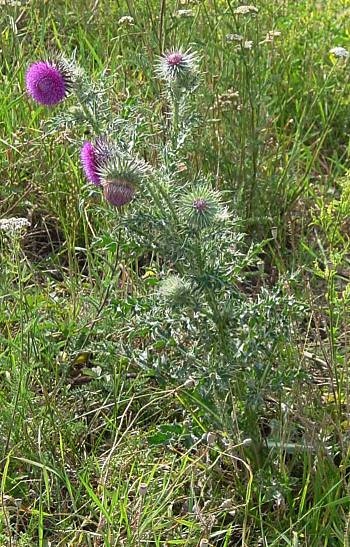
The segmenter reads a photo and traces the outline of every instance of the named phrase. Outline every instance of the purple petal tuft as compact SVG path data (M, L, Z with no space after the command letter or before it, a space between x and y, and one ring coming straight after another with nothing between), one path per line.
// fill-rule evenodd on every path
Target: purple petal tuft
M86 177L93 183L98 186L101 185L101 181L100 177L98 173L98 168L95 148L91 142L87 141L83 146L81 150L81 160Z
M34 100L43 105L52 106L57 104L65 98L67 91L67 86L64 75L56 67L49 63L40 61L35 63L30 66L26 74L26 84L27 90Z

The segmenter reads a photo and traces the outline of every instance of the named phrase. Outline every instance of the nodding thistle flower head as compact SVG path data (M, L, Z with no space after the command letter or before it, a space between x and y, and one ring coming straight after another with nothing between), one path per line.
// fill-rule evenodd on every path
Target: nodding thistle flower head
M159 294L161 295L168 305L184 305L189 303L191 295L191 287L189 282L181 278L177 275L170 275L160 283L159 290Z
M217 193L207 185L203 185L194 190L190 191L184 195L179 204L179 214L190 227L196 229L202 229L208 227L216 220L217 220L222 209Z
M156 67L156 72L159 77L169 83L178 82L185 86L187 81L191 81L196 74L198 67L198 62L199 60L197 54L189 49L185 51L180 48L178 49L170 50L161 56L158 61Z
M26 87L28 92L34 100L43 105L49 106L53 106L59 103L67 96L72 86L72 76L67 65L60 61L54 62L50 61L41 61L31 64L26 73Z
M98 186L101 186L101 171L113 154L113 145L104 137L100 137L93 143L87 140L84 144L81 150L81 160L85 174L89 181Z
M148 165L142 160L130 157L125 153L114 147L108 154L107 160L103 162L102 166L98 169L105 199L114 206L119 207L127 204L132 200L139 185L144 177L151 172Z

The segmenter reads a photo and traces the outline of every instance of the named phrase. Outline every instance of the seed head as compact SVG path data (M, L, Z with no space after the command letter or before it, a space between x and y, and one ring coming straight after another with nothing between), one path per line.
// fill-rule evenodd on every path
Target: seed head
M184 195L179 204L179 214L190 227L197 229L202 229L211 225L215 220L219 219L219 215L222 208L217 193L206 185L204 185Z
M66 67L61 62L48 62L40 61L30 65L30 66L26 74L26 87L28 92L34 100L41 104L48 106L52 106L57 104L65 98L71 89L72 83L71 75Z
M180 47L179 49L171 50L162 55L159 59L156 66L156 72L159 77L169 83L180 82L183 86L188 81L192 80L197 73L199 60L197 54L189 49L184 51Z

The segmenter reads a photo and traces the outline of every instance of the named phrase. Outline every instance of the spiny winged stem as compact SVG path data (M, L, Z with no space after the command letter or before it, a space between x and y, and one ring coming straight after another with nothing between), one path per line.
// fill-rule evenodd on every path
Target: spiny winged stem
M177 147L178 143L178 139L180 128L180 118L179 113L180 111L181 91L175 88L175 89L171 90L170 94L172 115L171 118L171 140L172 144L173 152L176 152Z
M217 327L220 338L222 345L222 350L226 349L226 330L222 320L220 311L213 290L209 286L205 286L204 291L207 301L212 313L212 317ZM195 234L196 241L195 248L196 259L198 271L199 276L202 277L206 272L205 262L202 251L203 247L203 243L201 233L198 229Z
M78 93L76 93L76 96L81 106L87 120L91 125L96 135L94 136L98 136L101 132L101 129L98 120L98 116L94 115L82 96Z

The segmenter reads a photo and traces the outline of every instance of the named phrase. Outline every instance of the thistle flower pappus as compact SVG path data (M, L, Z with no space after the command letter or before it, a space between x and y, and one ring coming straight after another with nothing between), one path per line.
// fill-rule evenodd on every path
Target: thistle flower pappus
M72 86L72 78L69 70L62 62L40 61L30 65L27 71L25 79L27 91L35 101L43 105L49 106L53 106L63 101L69 92Z
M329 52L331 54L338 58L342 58L347 59L349 56L349 52L343 47L338 46L331 49Z
M142 181L151 171L149 166L142 160L131 157L115 148L109 152L109 156L98 171L103 189L105 199L114 206L119 207L127 204L132 200L139 185Z
M189 226L195 229L202 229L212 225L214 221L218 219L222 208L217 193L208 186L204 185L185 194L180 201L179 208L179 214Z
M199 60L197 54L189 49L185 51L180 48L178 49L170 50L160 57L156 66L156 74L162 79L168 82L178 81L182 83L186 83L186 79L191 79L197 72Z
M159 294L163 297L167 304L172 305L184 305L188 303L190 299L191 293L191 287L189 282L183 279L177 275L170 275L160 283Z

